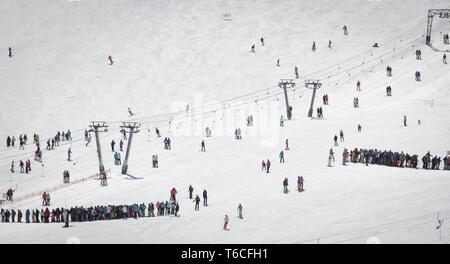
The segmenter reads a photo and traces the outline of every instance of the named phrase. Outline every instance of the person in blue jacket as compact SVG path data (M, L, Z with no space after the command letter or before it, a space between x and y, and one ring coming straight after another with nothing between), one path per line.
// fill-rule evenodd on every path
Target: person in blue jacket
M280 163L284 163L285 162L284 157L284 152L282 149L279 155L280 161Z

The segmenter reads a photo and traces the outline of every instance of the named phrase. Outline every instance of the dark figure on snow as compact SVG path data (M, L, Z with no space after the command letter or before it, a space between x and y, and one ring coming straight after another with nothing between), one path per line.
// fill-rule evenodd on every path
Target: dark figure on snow
M190 185L188 190L189 192L189 199L192 199L192 196L194 188Z
M358 124L358 132L361 132L361 126L362 125Z
M197 194L193 202L195 202L195 211L198 211L199 209L200 198Z
M12 48L10 47L8 48L9 54L8 56L11 58L12 56Z
M251 52L255 53L255 45L253 44L251 48Z
M115 150L115 144L116 144L114 140L112 140L111 145L112 152L116 151Z
M203 192L203 205L206 206L207 206L207 192L205 189Z
M261 45L264 46L264 40L265 39L261 38Z
M443 63L446 64L447 64L446 55L445 53L443 56Z
M329 40L328 47L328 48L332 49L331 44L331 40Z
M405 115L403 119L404 126L407 126L407 118Z
M347 28L345 24L343 27L344 35L347 36L348 34Z
M334 146L338 146L338 138L336 134L334 137Z
M122 140L120 140L119 147L120 147L120 151L123 152L123 144L124 144Z
M114 64L113 63L112 56L110 55L109 54L108 59L110 62L109 66L110 65Z
M205 152L206 151L205 144L204 140L202 140L201 145L201 152Z
M316 45L315 41L313 41L312 50L314 53L316 50Z

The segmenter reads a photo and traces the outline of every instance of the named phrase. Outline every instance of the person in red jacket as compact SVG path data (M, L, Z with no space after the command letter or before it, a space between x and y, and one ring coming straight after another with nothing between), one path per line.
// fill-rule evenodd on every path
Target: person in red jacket
M176 196L177 192L175 188L175 187L171 190L170 194L171 193L170 201L171 200L176 201Z
M229 230L227 228L229 220L228 215L225 215L224 222L223 230Z
M283 181L283 183L284 193L288 193L288 187L287 189L288 185L288 178L285 178Z
M42 195L42 205L43 207L46 203L47 199L47 194L45 191Z
M289 150L288 139L286 139L285 144L285 150Z
M50 213L49 209L47 208L44 212L44 217L45 223L49 223Z

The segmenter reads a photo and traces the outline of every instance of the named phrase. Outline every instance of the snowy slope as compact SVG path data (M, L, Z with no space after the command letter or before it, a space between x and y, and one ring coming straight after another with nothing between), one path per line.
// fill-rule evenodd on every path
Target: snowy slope
M282 1L135 1L1 1L0 9L0 47L13 46L13 57L0 59L1 141L8 135L37 132L44 138L54 135L55 131L69 128L74 132L74 141L44 155L44 167L34 162L32 175L8 174L10 162L34 155L34 146L27 146L26 150L0 148L0 190L16 188L16 197L22 197L49 189L62 183L62 170L69 169L73 180L96 174L98 166L94 142L85 148L82 132L92 119L109 121L111 131L101 136L106 168L112 170L107 187L100 187L98 181L91 180L52 192L52 206L86 206L167 200L172 186L180 191L181 218L159 217L152 219L73 224L74 228L62 230L58 224L40 225L1 224L2 243L41 242L65 243L68 237L79 237L82 243L107 243L124 242L147 243L316 243L318 238L325 243L366 243L368 238L375 237L383 243L449 242L450 229L444 226L442 241L435 229L437 211L444 217L450 215L450 173L446 171L429 171L351 164L345 167L339 164L341 149L366 148L390 149L422 155L428 151L443 157L450 148L449 91L450 78L448 66L441 63L442 54L423 46L427 8L446 8L446 1L356 1ZM129 172L144 179L132 180L120 175L120 167L114 166L109 141L120 140L119 122L129 119L126 109L130 106L137 113L135 119L142 122L142 129L134 138ZM302 87L304 78L321 78L324 84L317 94L316 106L321 105L321 95L328 93L331 105L324 107L324 121L306 118L311 92ZM282 128L278 127L279 114L284 114L284 99L277 85L280 78L294 78L293 67L298 65L301 77L289 95L295 116ZM195 212L186 192L190 183L199 195L203 189L208 190L210 206ZM326 167L327 155L334 137L342 129L347 140L335 149L337 161L333 168ZM5 206L16 208L41 208L38 196ZM213 127L213 137L206 139L207 153L199 152L205 126ZM305 176L306 191L302 194L293 191L297 175ZM269 158L274 163L271 174L261 173L259 165L261 160ZM287 137L290 143L285 164L279 164L277 159ZM450 32L448 23L436 19L434 32ZM184 108L187 103L193 108L191 116L166 114ZM221 227L225 213L231 216L231 232L222 232ZM283 195L281 181L289 176L291 193ZM166 135L171 137L173 149L165 152L162 141ZM233 132L236 127L244 128L242 141L233 140ZM244 221L235 218L238 202L244 206ZM256 117L254 127L245 127L246 113ZM160 168L151 169L152 154L159 154ZM72 147L75 164L65 161L68 146ZM423 60L416 61L412 52L421 47ZM384 73L387 65L392 66L394 76L388 79ZM393 98L384 96L387 84L393 87ZM356 95L360 99L360 109L354 109L351 102ZM422 72L422 82L413 81L416 69ZM408 115L409 127L402 127L402 115ZM153 129L160 127L163 138L156 139ZM349 36L343 36L342 27L345 23L349 28ZM362 92L356 92L356 80L362 81ZM115 63L110 67L107 60L110 53ZM311 47L314 40L319 49L313 53ZM256 44L256 54L249 53L252 44ZM266 40L263 48L258 41L262 36ZM356 131L357 123L362 125L362 134ZM374 42L381 44L379 49L371 48ZM331 38L333 49L325 48ZM282 67L274 66L278 57Z

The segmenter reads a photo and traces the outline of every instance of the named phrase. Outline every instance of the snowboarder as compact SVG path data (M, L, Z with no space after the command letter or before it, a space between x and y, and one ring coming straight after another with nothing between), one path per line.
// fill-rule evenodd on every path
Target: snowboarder
M192 196L194 188L190 185L188 190L189 192L189 199L192 199Z
M243 209L241 204L240 203L237 209L238 213L238 217L241 219L243 219L242 211Z
M206 206L207 206L207 192L205 189L203 192L203 205Z
M304 180L303 176L298 176L297 182L298 184L298 191L301 192L305 189L303 189L303 184Z
M228 215L225 215L224 222L223 230L229 230L227 228L229 220Z
M285 194L288 193L288 179L286 176L283 181L283 190Z
M113 63L112 56L110 55L109 54L108 59L110 62L109 66L110 65L114 64Z

